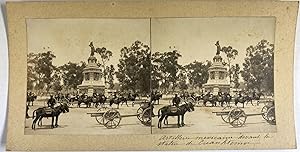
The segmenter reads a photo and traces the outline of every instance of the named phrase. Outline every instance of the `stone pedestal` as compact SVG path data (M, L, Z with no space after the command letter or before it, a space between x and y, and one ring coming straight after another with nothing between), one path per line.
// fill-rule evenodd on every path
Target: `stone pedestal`
M97 65L97 61L96 57L92 56L91 55L88 59L88 63L86 68L84 68L83 73L84 77L81 85L78 85L79 92L80 94L85 93L89 96L92 96L94 92L95 93L100 93L104 94L105 90L105 87L101 73L101 68Z
M212 65L208 70L209 74L209 78L206 84L204 84L205 93L206 92L210 92L216 96L219 91L224 92L230 92L230 84L228 79L228 75L227 68L223 65L222 61L222 57L220 55L216 55L213 59L213 63Z

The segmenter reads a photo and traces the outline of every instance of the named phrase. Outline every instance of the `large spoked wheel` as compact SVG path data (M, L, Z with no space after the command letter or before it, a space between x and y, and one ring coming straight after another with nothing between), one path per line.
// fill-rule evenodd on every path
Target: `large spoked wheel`
M272 125L276 125L275 109L275 107L274 106L270 108L269 108L266 115L266 119L268 123Z
M151 126L151 108L150 107L146 109L145 109L142 114L141 117L141 121L143 125L147 126Z
M191 102L193 105L196 105L197 103L195 99L191 97L188 97L186 100L187 103Z
M267 112L269 109L269 107L268 106L264 106L261 110L262 117L266 120L267 120Z
M96 121L101 125L105 124L104 123L103 115L98 115L100 116L95 117ZM96 111L99 112L103 110L100 108Z
M247 117L245 113L242 109L238 108L236 108L232 110L229 113L229 118L228 118L230 125L232 125L234 127L241 127L245 124Z
M119 124L121 120L121 116L119 112L118 111L114 109L112 109L108 110L108 111L104 113L103 117L104 121L104 126L109 129L113 129L117 127Z
M137 116L138 120L142 121L143 108L141 107L139 107L137 111Z
M229 110L232 108L230 107L226 107L221 110L225 113L221 115L222 120L226 123L229 123ZM227 111L228 111L228 112L227 113Z

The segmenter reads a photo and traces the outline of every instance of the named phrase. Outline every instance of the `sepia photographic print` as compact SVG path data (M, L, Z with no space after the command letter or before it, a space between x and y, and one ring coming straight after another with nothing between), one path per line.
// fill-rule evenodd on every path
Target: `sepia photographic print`
M251 132L276 132L276 123L274 95L274 40L275 18L269 17L217 17L215 18L160 18L138 19L31 19L27 20L28 51L27 66L27 99L25 129L25 134L137 134L186 133Z
M284 111L292 106L292 101L282 99L292 97L292 91L288 90L290 85L283 86L279 81L289 84L290 80L284 79L283 65L287 67L290 62L284 64L283 56L291 60L290 52L285 53L277 50L282 50L282 42L278 38L283 33L277 32L279 18L274 16L252 15L238 15L196 16L159 16L143 15L136 17L104 17L100 15L96 17L34 17L24 18L22 46L26 46L26 62L23 56L21 66L26 67L19 72L26 73L20 87L16 92L25 96L18 101L20 116L23 124L18 126L18 133L27 138L41 139L48 136L48 141L54 144L60 144L62 140L83 141L85 142L71 148L66 146L72 142L61 145L62 149L71 150L78 146L85 149L94 150L130 150L146 150L142 143L148 143L153 150L214 149L245 149L250 147L263 148L280 146L275 144L284 130L293 136L293 123L287 125L286 129L282 128L283 124L293 119L290 113L292 109L288 110L285 120ZM111 145L108 139L119 141L119 146ZM46 149L56 149L36 146L35 150ZM293 148L293 144L288 141L285 147ZM114 3L108 3L112 7L119 7ZM25 147L35 147L27 142ZM15 80L11 85L15 86L19 83ZM17 74L15 62L12 67ZM14 61L19 60L12 54ZM56 141L55 137L61 138ZM17 110L15 106L12 111Z

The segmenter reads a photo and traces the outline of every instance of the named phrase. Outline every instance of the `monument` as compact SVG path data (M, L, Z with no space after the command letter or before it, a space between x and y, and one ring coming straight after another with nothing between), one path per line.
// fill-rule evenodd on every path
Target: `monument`
M213 62L211 67L208 68L209 78L206 84L203 85L205 92L210 92L215 95L220 91L223 92L230 92L230 84L227 77L228 77L228 72L227 68L223 65L222 58L220 55L221 48L219 44L219 41L217 41L215 45L217 46L217 52L213 59Z
M80 94L83 93L87 94L88 96L92 96L94 92L95 93L100 93L104 94L105 90L105 86L102 79L103 79L101 75L101 69L97 64L97 59L94 55L95 51L95 49L92 41L89 46L91 47L91 53L89 58L88 59L88 63L86 67L84 68L83 73L83 79L82 84L78 85L79 92Z

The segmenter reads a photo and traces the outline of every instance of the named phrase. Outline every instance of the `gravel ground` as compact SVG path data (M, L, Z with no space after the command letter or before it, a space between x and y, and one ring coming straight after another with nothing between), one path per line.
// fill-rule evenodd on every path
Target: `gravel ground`
M36 126L36 130L31 130L32 119L26 119L25 124L25 134L69 134L80 135L115 134L150 134L151 132L154 134L162 134L171 133L175 134L182 133L221 133L244 132L276 132L276 125L271 125L264 120L261 116L254 116L248 117L244 126L236 129L229 124L223 122L220 116L217 116L211 112L218 111L222 111L223 107L206 107L200 106L195 107L195 111L186 113L185 118L185 126L180 128L177 127L177 117L169 117L169 125L163 125L161 129L157 128L158 118L153 116L152 127L143 126L136 116L122 118L118 127L114 129L108 129L102 125L99 125L95 118L90 116L87 112L97 112L98 108L78 108L74 106L70 108L70 112L61 114L59 118L59 127L50 130L51 118L43 118L43 126ZM130 106L122 105L118 110L121 115L131 115L135 114L140 105L131 106L131 102L128 102ZM259 113L264 105L264 104L253 106L250 104L243 109L248 114ZM29 110L29 115L31 116L34 109L44 106L46 100L39 98ZM170 98L164 98L160 101L160 105L155 105L154 113L157 114L158 109L170 103Z

